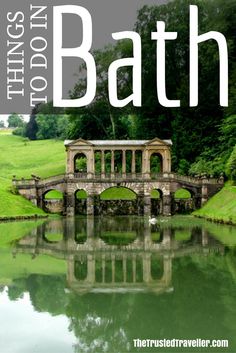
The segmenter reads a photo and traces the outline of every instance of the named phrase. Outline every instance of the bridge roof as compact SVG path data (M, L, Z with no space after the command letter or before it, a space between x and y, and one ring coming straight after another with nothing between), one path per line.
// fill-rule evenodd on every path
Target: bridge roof
M172 145L172 141L170 140L163 140L156 138L155 139L149 140L87 140L87 141L82 139L74 140L65 140L64 143L65 146L76 144L77 141L84 142L84 144L94 145L95 146L112 146L116 145L117 146L133 146L148 145L157 142L162 143L166 145Z

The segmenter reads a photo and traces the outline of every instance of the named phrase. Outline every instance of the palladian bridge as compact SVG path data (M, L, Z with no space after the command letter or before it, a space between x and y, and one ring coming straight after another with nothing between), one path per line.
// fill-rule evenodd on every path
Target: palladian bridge
M13 178L13 184L22 195L36 205L46 210L58 210L65 215L72 216L77 212L85 211L87 215L101 214L105 212L109 213L109 209L116 209L115 203L118 202L117 210L123 210L123 214L136 214L143 215L160 214L167 216L174 214L177 206L174 197L177 190L184 189L188 191L190 196L188 201L191 205L191 209L199 208L212 196L222 188L224 181L222 177L218 180L206 176L194 177L184 176L176 174L171 171L171 140L163 140L157 138L150 140L88 140L79 139L72 141L64 141L67 154L66 165L66 174L55 176L45 179L32 175L32 179L19 179ZM110 188L115 188L116 194L124 188L133 194L132 200L112 201L105 200L101 196ZM60 200L51 200L46 197L52 190L60 192L62 196ZM158 196L156 202L152 195L155 191ZM78 197L82 193L83 197Z

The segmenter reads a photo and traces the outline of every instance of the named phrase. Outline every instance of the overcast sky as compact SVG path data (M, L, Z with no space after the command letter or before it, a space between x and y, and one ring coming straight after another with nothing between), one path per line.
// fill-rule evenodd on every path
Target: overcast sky
M91 13L93 24L93 49L103 48L107 44L112 42L112 33L122 31L133 30L137 17L137 12L143 5L160 5L169 1L167 0L85 0L74 0L73 4L85 7ZM63 24L63 37L69 48L72 40L72 48L74 43L73 40L79 40L82 33L81 28L81 24L78 20L78 16L70 16L68 21ZM78 78L75 75L81 62L76 61L72 64L68 61L69 64L63 66L63 90L66 96L63 98L68 98L68 91L73 88ZM7 107L5 111L2 107L2 113L9 112L9 114L13 112L20 112L29 114L31 109L28 103L28 95L29 84L25 88L25 96L27 100L23 100L19 103L14 101L15 106L9 101L7 101ZM50 70L48 77L48 100L52 100L52 73ZM64 4L70 2L63 0L46 0L45 3L56 5ZM16 4L15 0L8 0L7 9L11 6L16 12ZM30 1L35 4L37 0L19 0L18 8L20 4L24 4ZM48 50L47 56L50 68L50 60L52 60L52 51ZM0 120L6 121L9 115L0 115ZM29 71L26 66L25 78L25 82L27 82L27 71ZM52 26L52 21L47 22L50 30ZM50 11L50 19L52 14Z

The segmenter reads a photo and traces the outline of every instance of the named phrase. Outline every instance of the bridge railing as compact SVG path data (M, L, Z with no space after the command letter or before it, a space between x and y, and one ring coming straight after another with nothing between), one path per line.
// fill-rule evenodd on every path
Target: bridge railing
M71 174L62 174L43 179L38 178L40 177L33 176L32 179L19 179L13 178L13 183L16 187L33 186L37 185L42 186L48 184L61 182L65 182L69 180L77 179L87 181L92 180L96 181L107 180L121 181L132 180L155 181L167 181L172 180L178 182L183 182L197 185L208 184L216 184L223 183L223 181L211 178L203 177L198 178L194 177L179 175L175 173L128 173L124 174L120 173L98 173L94 174L90 173L73 173Z
M51 183L61 181L65 181L66 179L66 174L59 174L61 175L57 175L50 177L42 179L39 179L38 181L38 185L42 185Z
M66 174L61 174L63 175L58 175L42 179L39 177L34 176L30 179L20 178L22 179L15 179L17 178L13 177L13 185L18 186L28 186L43 185L48 184L53 182L57 182L61 180L63 180L62 181L66 179Z
M36 179L27 179L24 178L20 179L13 179L13 185L17 187L20 186L35 186L36 181L34 180Z

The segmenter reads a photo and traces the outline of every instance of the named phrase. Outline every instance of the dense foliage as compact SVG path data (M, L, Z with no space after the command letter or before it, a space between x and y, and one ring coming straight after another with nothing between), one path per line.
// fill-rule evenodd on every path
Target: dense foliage
M38 139L51 138L68 138L75 139L79 137L86 139L134 139L138 138L147 139L157 137L166 139L171 138L173 142L173 168L180 173L185 174L189 173L193 174L206 173L218 176L225 168L227 161L232 167L232 152L236 142L236 101L235 97L236 67L235 55L236 51L235 21L236 9L236 0L176 0L164 5L158 6L145 6L139 10L134 30L141 34L142 41L142 108L134 108L131 104L123 109L114 108L109 104L108 95L108 77L107 73L110 63L119 58L132 57L133 53L132 43L128 40L119 41L114 47L110 45L94 52L97 68L97 91L96 98L89 106L59 111L53 108L51 103L40 107L28 125L34 123L37 127L34 137ZM199 9L199 32L203 33L213 30L223 33L227 40L229 52L229 68L230 104L226 110L219 106L219 65L218 48L215 41L209 41L199 45L199 107L189 108L189 4L197 4ZM166 22L166 31L178 32L178 37L176 41L167 41L166 50L166 82L168 99L181 99L181 108L164 108L159 104L156 92L156 41L151 40L151 32L156 32L156 20ZM129 67L119 70L118 85L120 99L128 96L132 91L132 71ZM86 90L86 75L80 72L86 69L83 65L79 73L80 78L70 94L72 99L83 95ZM228 175L233 176L231 171Z

